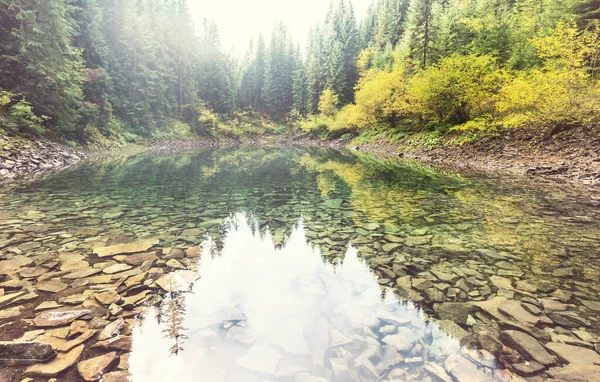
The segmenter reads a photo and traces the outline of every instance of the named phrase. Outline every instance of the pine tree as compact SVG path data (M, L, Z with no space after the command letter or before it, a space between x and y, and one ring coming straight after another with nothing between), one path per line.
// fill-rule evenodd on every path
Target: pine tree
M306 103L307 99L306 88L306 68L301 56L300 50L300 46L297 46L296 51L296 68L294 72L293 83L293 91L292 89L293 97L293 107L296 111L302 115L306 114L307 110Z
M290 44L288 31L286 26L282 23L278 23L273 30L266 61L264 88L265 105L268 112L276 119L280 119L291 110L292 100L292 83L293 65L291 61L289 45Z
M412 0L409 12L409 18L408 22L409 32L409 42L410 56L418 63L421 68L426 68L430 62L434 61L435 56L434 47L434 42L435 30L433 9L435 0Z
M318 110L319 99L325 87L327 75L327 69L325 63L325 58L323 44L323 38L321 30L318 26L311 30L309 37L309 45L307 57L307 68L306 72L307 82L307 108L309 113L316 114Z
M408 0L382 0L379 6L378 15L377 29L375 33L375 39L378 46L382 49L389 45L394 48L400 40L404 32L404 27L408 6Z
M360 49L363 50L369 48L375 41L375 34L378 28L378 23L377 8L373 2L368 7L366 16L363 19L360 24L359 31L359 35Z
M36 113L46 115L53 119L53 123L65 132L73 129L78 119L78 111L83 98L82 86L85 76L81 50L72 45L73 39L78 33L78 26L75 18L76 8L73 0L47 0L42 2L31 0L1 0L0 15L2 22L1 32L3 39L0 50L0 71L2 75L1 87L6 90L22 94L34 107Z

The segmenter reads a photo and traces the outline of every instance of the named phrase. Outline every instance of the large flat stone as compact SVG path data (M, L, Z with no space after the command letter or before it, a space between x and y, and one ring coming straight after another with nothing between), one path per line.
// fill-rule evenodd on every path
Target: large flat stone
M41 327L54 327L63 326L69 324L73 321L80 317L90 313L90 309L85 308L81 307L67 307L49 311L45 311L36 316L33 322L36 326Z
M84 349L84 344L77 347L66 353L60 353L50 362L43 364L36 364L28 367L23 374L24 377L54 377L63 371L74 365L76 363Z
M585 364L589 365L600 364L600 355L594 351L586 348L554 342L551 342L545 345L547 349L558 356L561 360L570 364Z
M459 382L488 382L495 381L493 377L487 374L479 368L473 363L458 354L452 354L445 360L444 365L446 371L450 374Z
M556 364L556 359L544 349L544 347L532 337L525 333L518 331L508 330L500 333L499 339L503 344L516 350L523 355L529 360L534 360L545 366Z
M498 310L502 313L512 318L517 321L526 322L535 325L539 323L552 324L552 321L548 317L544 316L536 316L532 314L523 308L520 301L510 300L505 300L498 306Z
M116 352L111 352L106 354L83 361L78 363L77 368L78 371L83 380L88 381L96 381L100 379L102 375L113 370L118 364L119 359L117 356Z
M116 255L121 254L128 254L133 253L144 252L151 248L155 245L158 244L158 240L146 240L133 243L120 244L102 247L97 247L93 249L93 253L102 258Z
M0 363L15 365L22 365L36 363L43 363L52 359L56 354L52 346L43 343L33 342L0 341Z
M575 365L568 365L565 367L560 367L550 368L547 372L551 377L556 379L560 381L577 381L596 382L600 382L600 366L580 364Z

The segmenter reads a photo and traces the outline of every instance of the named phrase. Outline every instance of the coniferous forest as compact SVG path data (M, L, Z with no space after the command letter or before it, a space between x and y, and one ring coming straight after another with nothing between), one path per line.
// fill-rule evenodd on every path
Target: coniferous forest
M194 25L185 0L46 0L0 0L0 123L4 131L55 137L77 142L134 141L175 131L188 131L202 135L231 133L261 124L272 127L272 132L297 131L323 137L366 134L392 134L422 133L437 136L457 131L465 137L512 128L559 129L600 123L600 2L596 0L380 0L373 2L363 20L357 20L350 0L334 0L320 23L312 28L306 47L298 44L283 23L275 24L271 35L252 38L245 53L237 56L226 52L220 41L218 25L209 19Z

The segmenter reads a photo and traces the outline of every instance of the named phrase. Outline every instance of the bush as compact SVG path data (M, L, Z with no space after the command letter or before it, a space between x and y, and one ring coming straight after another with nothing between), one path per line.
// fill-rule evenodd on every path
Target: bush
M443 59L438 66L432 67L418 73L410 80L409 91L409 98L413 101L413 105L424 121L435 121L442 125L446 124L459 125L467 122L474 118L485 118L490 117L494 114L496 96L505 82L507 77L504 71L498 68L494 58L488 55L475 55L461 56L455 55Z

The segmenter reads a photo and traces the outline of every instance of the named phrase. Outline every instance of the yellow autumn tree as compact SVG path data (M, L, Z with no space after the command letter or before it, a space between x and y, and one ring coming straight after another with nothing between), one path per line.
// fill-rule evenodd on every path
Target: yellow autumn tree
M551 127L553 132L573 126L582 126L600 122L600 82L597 77L597 70L600 57L600 29L579 31L573 22L560 22L550 35L531 40L543 62L543 66L529 73L520 73L501 91L498 106L503 125L508 128L519 127Z
M330 117L334 116L337 111L337 109L339 102L339 98L330 88L326 88L323 92L320 97L318 107L319 111L322 115L326 117Z

